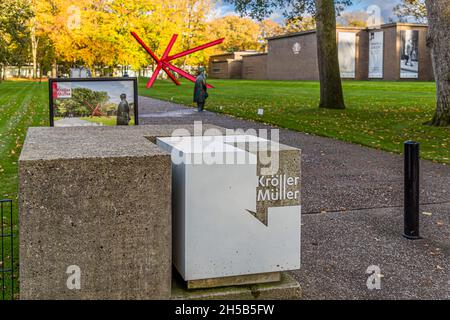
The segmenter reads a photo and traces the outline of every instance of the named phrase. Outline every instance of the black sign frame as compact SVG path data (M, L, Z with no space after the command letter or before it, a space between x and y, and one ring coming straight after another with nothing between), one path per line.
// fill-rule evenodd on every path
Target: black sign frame
M139 125L138 87L138 79L135 77L119 77L115 78L50 78L48 82L49 84L49 106L50 110L49 114L50 122L50 127L54 127L54 93L53 91L54 85L52 84L57 83L84 82L111 82L128 81L133 82L134 100L134 119L135 125Z

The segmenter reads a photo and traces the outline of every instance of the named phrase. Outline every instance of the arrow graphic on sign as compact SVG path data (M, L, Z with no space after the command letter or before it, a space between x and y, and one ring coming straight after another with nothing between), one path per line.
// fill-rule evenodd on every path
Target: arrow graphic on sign
M261 212L259 213L246 209L246 211L256 218L259 221L267 227L268 227L268 211L266 210L263 211L265 212Z

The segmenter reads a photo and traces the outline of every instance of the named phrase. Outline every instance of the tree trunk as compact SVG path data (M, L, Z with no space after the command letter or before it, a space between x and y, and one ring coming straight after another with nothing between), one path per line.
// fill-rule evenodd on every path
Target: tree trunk
M38 64L39 72L39 81L41 84L42 80L42 76L43 72L41 64Z
M345 109L340 72L338 54L338 49L336 35L336 25L335 6L333 0L315 0L316 6L317 34L318 62L319 67L320 89L320 108L341 109Z
M57 78L58 76L58 68L57 63L55 60L52 64L52 73L51 71L52 78Z
M30 34L31 38L31 49L32 53L33 69L33 78L36 79L37 77L37 52L39 40L36 36L36 22L35 18L33 18L31 24L31 30Z
M450 126L450 4L448 0L427 0L426 3L428 14L429 31L428 32L427 44L430 48L433 62L433 66L437 90L437 104L435 116L429 124L436 126Z

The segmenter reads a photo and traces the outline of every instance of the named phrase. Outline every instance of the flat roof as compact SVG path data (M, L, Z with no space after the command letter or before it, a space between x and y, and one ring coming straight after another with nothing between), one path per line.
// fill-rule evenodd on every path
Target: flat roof
M273 40L286 38L300 36L309 34L316 33L316 29L313 29L309 30L279 35L271 37L266 38L268 41ZM384 28L396 26L401 26L422 27L428 27L428 25L426 24L414 23L403 23L395 22L393 23L389 23L381 25L381 28ZM337 30L376 30L375 28L361 27L353 27L337 26Z
M384 27L401 26L421 27L428 27L428 24L416 23L405 23L395 22L393 23L389 23L381 25L382 29Z
M291 33L285 34L280 35L266 38L268 40L273 40L283 38L293 37L303 35L314 33L316 33L316 29L312 29L312 30L303 31Z
M255 56L259 56L268 55L268 53L266 52L262 53L258 53L246 55L242 58L252 57Z
M239 54L244 55L257 54L260 52L252 50L254 51L239 51L224 53L213 55L210 57L219 57L223 56Z

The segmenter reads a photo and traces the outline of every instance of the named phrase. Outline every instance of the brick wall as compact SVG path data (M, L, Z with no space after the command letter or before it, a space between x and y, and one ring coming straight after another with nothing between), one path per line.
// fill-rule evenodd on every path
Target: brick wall
M242 79L257 80L263 80L267 79L267 54L258 54L256 55L252 55L243 57L242 74Z
M258 54L244 55L236 54L215 56L210 63L210 77L224 79L234 78L280 80L319 80L316 32L314 30L268 38L269 49L267 54ZM427 26L414 24L399 24L394 23L381 26L384 35L384 80L392 81L399 80L416 80L414 79L400 79L401 35L401 30L419 30L419 81L432 81L434 77L430 52L426 45ZM339 27L337 32L354 32L356 36L355 73L355 80L368 80L369 64L369 34L371 30L360 28L347 28ZM235 57L230 60L230 56Z
M270 80L319 80L317 56L317 42L315 32L305 32L300 35L294 36L275 38L269 41L269 48L267 60L267 78ZM293 48L296 43L300 44L301 48L298 54L294 53Z

